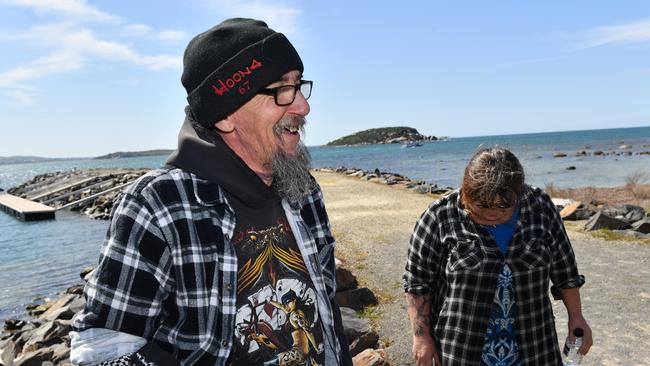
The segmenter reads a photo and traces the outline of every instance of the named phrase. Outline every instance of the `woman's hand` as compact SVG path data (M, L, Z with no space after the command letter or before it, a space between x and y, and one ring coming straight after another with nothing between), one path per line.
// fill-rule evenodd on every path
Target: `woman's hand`
M570 341L575 341L575 337L573 334L574 329L578 328L582 328L584 332L581 346L579 351L582 355L586 355L593 343L592 332L582 314L581 300L580 297L579 288L568 288L560 290L561 292L562 299L567 310L568 318L568 328Z
M413 336L413 341L412 352L417 366L441 366L440 359L436 348L435 343L431 336L427 335L423 336Z
M575 342L575 337L573 334L573 330L577 328L582 328L584 332L582 339L582 344L578 351L583 355L586 355L593 343L592 332L588 324L581 313L574 314L569 314L568 324L569 336L570 341Z

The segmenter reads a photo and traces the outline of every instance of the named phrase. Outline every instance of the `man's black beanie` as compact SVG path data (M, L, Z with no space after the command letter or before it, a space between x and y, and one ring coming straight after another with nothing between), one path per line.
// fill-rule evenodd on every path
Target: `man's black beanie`
M272 30L264 22L252 19L234 18L225 21L193 38L186 48L183 61L184 67L181 81L188 94L187 100L195 120L204 126L209 128L235 111L268 85L278 80L287 72L293 70L303 71L303 64L297 52L285 36Z

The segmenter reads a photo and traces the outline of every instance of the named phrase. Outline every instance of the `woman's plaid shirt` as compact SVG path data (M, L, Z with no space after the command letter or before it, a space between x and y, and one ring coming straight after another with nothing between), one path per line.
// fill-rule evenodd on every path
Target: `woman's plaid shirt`
M585 280L578 272L574 254L560 217L550 198L541 190L529 187L520 201L520 218L505 258L487 231L473 223L461 206L458 191L432 203L417 222L411 240L404 278L405 291L415 295L431 294L431 316L432 330L443 365L479 365L490 313L494 299L497 280L505 263L512 269L517 310L516 329L522 365L562 365L549 294L549 280L558 289L581 287Z
M124 193L113 211L107 238L103 245L98 267L85 289L87 302L84 310L75 316L72 327L78 332L92 327L110 329L156 340L159 345L173 354L184 365L224 365L230 353L233 342L236 298L237 257L234 248L229 243L234 231L236 218L220 187L180 169L160 169L143 176ZM339 364L340 345L335 334L331 302L336 290L334 255L334 242L319 188L300 205L292 206L282 203L317 292L318 309L323 323L327 365Z

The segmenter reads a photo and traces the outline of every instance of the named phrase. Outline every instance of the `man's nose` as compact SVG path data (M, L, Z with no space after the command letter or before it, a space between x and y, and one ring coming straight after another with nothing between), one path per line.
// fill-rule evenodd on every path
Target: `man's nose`
M287 112L293 114L305 116L310 112L310 106L308 102L305 98L301 91L297 90L294 101L288 108Z

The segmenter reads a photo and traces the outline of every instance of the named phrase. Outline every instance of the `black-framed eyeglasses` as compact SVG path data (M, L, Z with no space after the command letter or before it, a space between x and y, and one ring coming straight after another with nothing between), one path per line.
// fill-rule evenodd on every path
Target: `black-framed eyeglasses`
M297 84L293 85L284 85L272 88L266 88L259 91L260 94L262 94L274 96L275 103L279 106L286 106L291 104L294 102L297 91L300 90L305 100L309 99L312 90L313 82L314 81L302 80Z

